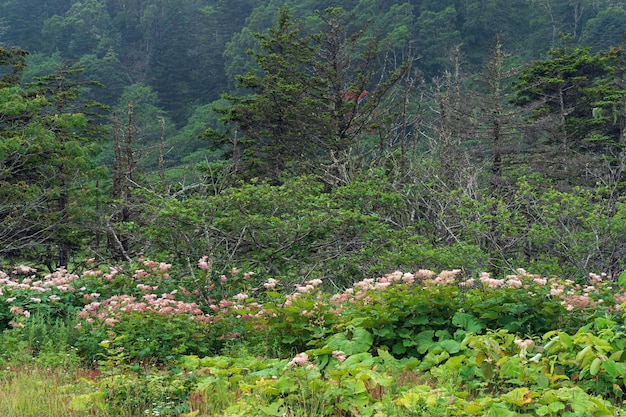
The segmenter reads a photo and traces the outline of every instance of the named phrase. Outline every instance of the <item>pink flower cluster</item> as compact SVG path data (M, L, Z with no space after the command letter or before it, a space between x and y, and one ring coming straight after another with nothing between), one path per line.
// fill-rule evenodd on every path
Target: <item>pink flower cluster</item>
M161 278L169 280L170 276L168 272L172 265L167 263L148 260L140 259L140 263L147 269L136 269L133 275L134 278L138 279L142 279L150 277L154 274Z
M309 293L321 285L322 281L321 279L312 279L314 280L305 281L304 285L296 284L295 286L296 292L303 294Z
M173 293L159 295L153 294L149 294L145 295L139 300L132 296L126 295L116 295L100 302L93 302L85 306L79 314L80 318L92 323L96 320L103 322L108 325L114 325L123 313L135 312L154 313L163 315L176 314L188 315L194 319L206 322L213 322L215 319L205 315L197 304L176 300Z
M292 367L299 366L303 366L309 363L309 359L307 354L305 352L301 352L296 355L288 364L288 366Z
M434 272L427 270L420 270L417 274L405 273L401 271L395 271L382 277L364 279L353 284L352 288L347 288L344 292L333 295L330 299L330 303L337 306L346 302L354 303L358 300L368 303L369 299L367 296L367 291L380 291L385 290L396 284L413 285L417 278L421 277L427 280L435 276Z
M149 269L150 271L155 272L161 275L166 278L169 278L168 272L172 265L167 263L148 260L142 260L143 265Z
M37 272L34 268L28 266L22 265L18 265L20 266L17 266L13 269L12 274L17 275L28 275L33 274Z
M100 281L104 281L111 282L115 276L123 271L122 267L116 266L110 266L108 272L104 272L100 270L88 270L82 273L82 277L95 277Z
M10 312L13 314L18 315L22 315L27 318L29 318L31 314L30 313L29 311L17 306L13 306L10 308Z
M491 278L490 274L486 272L482 272L479 278L480 282L487 288L497 288L505 286L505 282L503 279L497 279ZM514 276L508 276L506 282L507 286L510 284L512 288L518 288L522 285Z
M279 282L279 280L273 278L269 278L263 285L264 287L269 290L275 289Z
M38 304L42 302L42 294L55 292L72 292L76 291L75 282L81 278L77 275L68 273L68 270L62 268L40 279L35 275L36 270L26 266L18 266L13 269L10 276L0 270L0 296L5 295L14 295L4 300L8 303L12 303L20 296L24 302ZM47 295L48 300L53 301L59 301L60 297L56 294ZM27 275L27 276L20 278L20 276Z
M199 259L197 264L199 269L206 271L210 269L210 266L208 260L208 255L207 257L206 255Z
M525 290L530 294L541 293L548 297L553 297L561 299L561 303L570 311L596 307L605 302L597 296L601 293L611 293L615 305L610 305L609 311L622 311L622 304L626 303L626 292L616 292L611 285L611 277L606 274L591 274L587 285L576 284L574 281L555 278L548 279L528 272L520 267L515 275L509 275L502 279L492 278L488 272L481 273L478 279L470 278L465 280L458 278L462 270L457 269L443 271L438 274L429 270L422 269L414 274L397 271L375 279L367 279L354 283L352 287L330 297L330 303L338 307L330 312L341 313L341 305L345 303L367 303L372 301L367 292L384 290L394 285L403 284L408 286L420 284L424 287L435 286L455 285L461 288L482 288L486 289L507 288Z
M343 351L339 350L336 350L332 352L332 357L341 363L342 362L345 360L347 356Z

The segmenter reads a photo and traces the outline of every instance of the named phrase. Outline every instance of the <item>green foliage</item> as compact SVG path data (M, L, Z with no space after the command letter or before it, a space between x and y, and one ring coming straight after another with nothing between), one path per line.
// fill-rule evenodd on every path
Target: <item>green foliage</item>
M91 83L71 79L81 68L61 68L54 74L38 78L25 89L18 86L22 74L24 52L3 50L2 51L12 57L4 63L13 67L2 79L14 85L4 85L0 92L0 112L2 116L0 127L0 162L4 168L0 176L2 203L0 210L3 228L1 253L26 258L31 250L41 253L47 250L51 259L53 250L58 250L58 260L47 259L46 263L51 271L58 266L67 266L69 252L77 249L88 234L84 222L89 222L91 213L85 205L79 210L79 202L83 203L89 192L82 188L85 183L98 177L101 172L94 166L94 158L98 151L99 128L95 125L98 109L94 103L80 103L80 87ZM18 59L16 63L10 64L10 59Z
M207 355L218 351L222 342L216 341L216 334L222 334L226 333L222 325L211 326L206 323L195 321L186 315L131 312L122 315L112 331L101 324L93 325L82 324L75 346L81 356L88 360L96 360L104 366L123 365L129 362L146 364L165 363L169 362L181 354L190 354Z
M119 415L155 414L166 415L195 415L214 412L223 415L335 415L339 411L348 415L558 415L562 411L596 416L619 415L623 383L626 376L624 330L621 303L626 297L623 287L601 275L591 275L585 286L555 278L547 279L521 271L500 280L483 273L478 279L463 276L461 270L434 272L422 269L415 274L396 272L374 279L366 279L339 293L326 293L322 280L312 279L297 284L294 293L274 278L263 281L254 274L232 269L229 275L212 280L208 256L199 260L199 278L206 272L207 293L193 295L172 278L178 273L168 264L141 259L130 266L89 270L65 284L84 287L74 291L92 301L82 309L79 321L51 321L32 299L32 316L12 310L18 325L4 331L0 340L5 362L29 364L33 360L43 366L75 366L79 359L99 364L104 376L73 396L70 406L75 411ZM194 298L207 304L204 312L186 301ZM140 301L127 295L149 291ZM0 290L16 286L11 277ZM93 291L117 295L103 299ZM33 271L21 266L14 275Z
M54 271L59 264L72 267L46 276L21 266L0 276L0 353L3 363L51 366L99 365L110 376L87 386L91 393L63 387L63 398L72 397L73 412L100 415L389 415L622 415L625 374L623 316L625 206L623 201L624 51L615 41L623 10L600 2L421 1L417 2L350 1L330 10L326 1L286 2L173 0L133 2L9 0L0 4L0 37L4 45L18 44L34 51L0 48L0 253L6 258L32 259ZM123 115L133 102L132 120L114 132L134 140L137 166L129 167L124 220L112 213L102 169L96 169L101 121L86 99L100 98ZM559 30L567 43L521 72L515 85L516 102L532 123L518 124L507 107L506 62L487 83L465 76L465 60L478 67L497 33L519 63L556 45ZM100 257L106 231L111 241L113 228L128 237L128 255L156 256L178 266L141 260L107 268ZM70 262L89 250L103 265L79 275L84 265ZM182 164L199 164L196 172L179 165L172 171L141 175L132 169L153 169ZM438 78L458 44L459 61L451 74ZM223 90L236 73L242 96ZM69 57L80 63L85 72L61 64ZM84 80L94 78L107 85L105 91ZM180 370L167 368L189 353ZM213 142L212 154L201 150L205 142ZM385 273L399 268L416 274ZM423 267L448 270L435 275ZM219 126L218 114L230 124Z
M550 167L540 168L542 156L534 154L528 163L564 184L594 186L596 182L584 181L587 174L584 166L602 161L615 164L614 156L619 153L621 133L616 129L623 115L615 109L621 105L625 92L619 80L623 65L623 48L614 48L602 51L592 55L590 48L569 50L564 48L550 50L551 59L538 62L522 72L513 87L517 94L515 101L519 104L532 104L531 120L538 122L539 129L543 131L534 145L533 153L538 151L549 157L552 162ZM603 174L594 174L596 178Z
M461 33L456 27L457 15L457 11L454 6L449 6L440 11L425 10L420 14L417 20L417 26L420 28L417 35L420 40L420 48L426 56L430 57L429 62L424 68L431 74L439 73L450 66L450 61L447 55L461 41ZM437 33L437 36L429 36L428 33ZM442 51L448 52L443 55Z
M623 41L623 35L626 31L624 24L626 17L626 12L623 8L617 7L610 7L600 11L595 17L588 20L582 33L580 41L582 45L590 47L596 52L607 49L611 47L619 47Z
M191 409L186 402L195 377L187 378L185 374L174 369L164 375L154 372L143 372L133 375L114 375L100 380L100 393L103 397L108 413L119 415L140 415L179 416ZM93 401L90 405L96 406L98 401Z
M348 18L340 8L330 8L319 14L322 30L309 32L302 30L292 16L288 7L282 7L276 25L264 33L255 34L260 51L251 53L258 68L237 77L237 85L247 96L223 95L232 104L226 109L215 109L224 115L223 121L243 136L230 139L232 159L245 178L267 178L278 183L286 176L325 172L318 164L326 164L330 184L345 181L341 172L335 172L337 164L351 165L355 153L357 159L372 151L374 146L366 140L365 132L378 130L380 147L385 148L390 138L387 127L394 118L394 89L406 72L406 66L378 71L373 68L373 63L382 52L378 41L365 38L363 31L349 29Z

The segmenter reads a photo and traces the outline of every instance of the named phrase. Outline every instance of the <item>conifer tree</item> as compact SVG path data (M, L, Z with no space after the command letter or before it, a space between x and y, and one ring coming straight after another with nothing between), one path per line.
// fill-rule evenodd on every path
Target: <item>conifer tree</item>
M97 171L94 165L94 158L98 150L98 127L93 123L95 115L89 112L88 102L81 104L79 98L81 82L71 81L77 69L62 68L55 74L40 78L34 83L24 88L20 86L21 77L25 64L26 51L0 48L1 63L4 74L0 82L0 254L7 256L18 256L23 259L31 257L53 268L68 264L70 252L79 248L93 229L93 223L83 199L88 199L93 192L87 185L87 181L94 179Z
M534 167L561 183L570 185L594 185L598 179L593 171L602 161L618 159L624 143L623 125L626 117L623 104L626 93L622 79L624 64L624 49L616 48L592 54L589 48L575 48L569 51L566 47L552 50L550 59L537 62L522 72L514 86L517 95L515 104L534 106L529 118L534 128L529 135L529 150L533 155L528 159Z
M323 173L330 184L349 181L350 175L348 165L356 163L372 152L386 147L389 139L388 121L393 120L397 104L392 93L406 71L407 65L389 69L375 39L364 46L365 32L346 33L345 14L339 9L329 9L320 16L325 27L321 32L310 34L300 29L287 8L282 8L276 25L266 33L256 35L261 51L252 53L259 70L236 77L239 88L251 94L243 96L226 95L231 106L220 110L224 115L224 120L232 129L232 153L234 162L242 168L245 177L260 177L280 181L282 174Z

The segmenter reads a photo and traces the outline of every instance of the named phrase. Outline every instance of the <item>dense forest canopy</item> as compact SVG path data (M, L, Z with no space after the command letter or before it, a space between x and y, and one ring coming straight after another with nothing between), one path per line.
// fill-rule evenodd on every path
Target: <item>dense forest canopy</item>
M207 255L216 273L237 264L292 278L303 275L331 278L341 285L374 272L404 267L464 267L469 275L484 270L502 275L524 264L540 273L575 277L598 271L616 272L626 267L624 178L626 163L625 51L626 3L606 0L346 1L339 7L329 1L191 0L104 0L60 1L9 0L0 2L1 81L0 86L1 257L28 260L53 268L88 257L128 260L145 254L186 263Z
M310 31L321 25L315 18L315 11L333 6L334 2L320 1L288 2L242 0L228 1L193 0L175 1L160 0L128 1L95 0L75 1L17 1L3 1L0 5L2 19L0 42L6 46L14 46L31 52L29 73L42 75L61 60L78 60L86 66L85 77L105 83L106 89L98 94L98 99L105 104L114 105L129 85L144 84L157 92L160 106L180 127L190 117L195 106L212 102L233 85L235 75L243 73L252 64L245 52L255 45L253 33L264 31L274 23L283 4L289 4ZM574 44L602 49L619 45L624 27L624 12L619 3L610 1L567 1L545 0L508 2L496 1L414 1L410 2L366 1L343 2L342 7L350 17L350 26L356 29L368 24L369 36L380 36L395 54L405 53L411 40L417 67L428 80L449 68L449 52L459 44L466 64L475 67L482 65L493 46L496 35L502 36L504 44L518 62L545 57L549 49L559 46L561 34L571 34Z

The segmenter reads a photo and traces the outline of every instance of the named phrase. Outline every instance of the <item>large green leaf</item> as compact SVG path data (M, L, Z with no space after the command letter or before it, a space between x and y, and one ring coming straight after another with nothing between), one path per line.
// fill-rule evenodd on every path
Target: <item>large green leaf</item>
M452 354L458 353L459 352L461 348L461 344L455 340L449 339L448 340L444 340L438 343L442 346L443 349Z
M373 342L373 337L371 333L365 329L358 327L334 335L329 338L325 347L335 350L339 350L348 355L351 355L368 351L371 347Z
M483 330L485 326L484 324L472 315L470 314L458 311L452 318L452 324L465 330L469 333L479 334Z
M434 330L426 330L417 334L416 339L418 347L417 350L420 354L426 353L435 343L433 339L434 334Z

